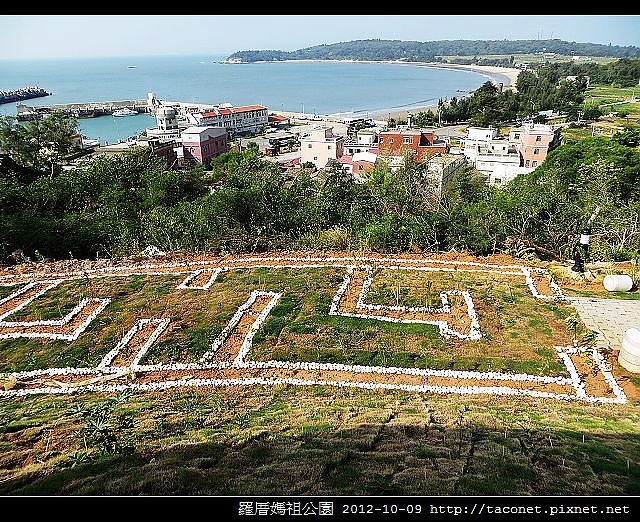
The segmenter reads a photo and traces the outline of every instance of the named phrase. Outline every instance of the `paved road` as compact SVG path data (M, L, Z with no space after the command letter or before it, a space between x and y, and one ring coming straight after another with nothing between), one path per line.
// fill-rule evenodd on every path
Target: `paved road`
M640 326L640 300L601 299L578 297L569 298L586 326L598 333L598 341L603 345L618 351L621 347L623 336L627 329Z
M461 125L443 126L435 129L438 136L448 136L454 138L459 138L466 137L466 130L463 131L462 129L466 129L469 125L463 124Z

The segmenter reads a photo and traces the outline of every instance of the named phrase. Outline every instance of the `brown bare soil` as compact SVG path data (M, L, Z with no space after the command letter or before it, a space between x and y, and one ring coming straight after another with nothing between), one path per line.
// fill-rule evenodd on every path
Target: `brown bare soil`
M616 397L610 385L608 384L598 366L589 355L582 353L577 353L570 356L582 381L585 383L585 391L589 396L604 397Z
M213 360L216 362L232 362L238 355L245 338L248 334L250 329L257 319L257 317L264 309L268 305L272 298L271 296L258 296L252 305L243 315L238 324L230 333L218 350Z
M360 251L356 253L301 251L281 251L260 254L216 256L195 254L183 255L170 255L151 260L138 257L123 258L115 260L108 259L94 260L65 260L41 263L25 263L0 269L0 280L15 280L22 281L44 277L50 278L56 275L74 275L80 277L97 273L107 275L111 273L116 274L125 270L134 270L141 273L158 273L157 265L180 263L187 263L189 267L165 267L160 271L164 273L180 273L201 268L214 268L221 265L236 266L244 264L246 258L259 258L266 265L274 265L282 262L271 260L275 257L310 257L322 259L333 257L345 258L362 257L375 257L393 260L404 259L427 261L457 261L462 264L470 262L500 265L525 265L521 259L503 254L490 255L486 257L476 257L463 252L424 253L382 254L372 252ZM203 261L219 263L202 265ZM433 266L442 266L438 262ZM291 261L286 264L296 264Z
M98 300L90 300L81 311L77 314L64 326L50 325L20 326L0 326L0 333L6 334L13 333L33 333L54 334L69 335L77 328L97 309L102 305Z
M153 323L147 323L142 325L129 341L118 353L113 360L110 366L130 366L138 353L156 329L158 325Z

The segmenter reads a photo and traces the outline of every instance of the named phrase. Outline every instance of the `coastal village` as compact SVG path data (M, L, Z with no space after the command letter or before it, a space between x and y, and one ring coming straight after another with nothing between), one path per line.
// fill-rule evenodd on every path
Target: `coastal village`
M363 182L377 163L386 162L392 171L400 168L407 159L427 165L429 183L439 195L459 169L469 165L476 169L487 183L498 185L506 184L520 174L531 172L545 160L547 154L562 143L562 125L533 123L533 117L507 128L454 126L434 128L416 126L412 112L402 113L397 123L391 118L355 116L306 114L273 111L262 105L235 106L227 102L215 105L158 100L154 93L149 93L146 102L110 102L111 106L93 110L109 111L116 116L147 112L155 116L156 125L120 143L100 146L99 141L79 136L78 143L82 142L82 149L71 157L64 168L72 168L98 154L116 154L137 146L147 147L152 155L163 158L171 169L197 163L209 169L213 158L230 150L241 151L253 146L267 159L278 164L284 173L292 173L303 168L317 176L330 166L339 166L346 173L352 174L355 182ZM42 117L42 113L21 105L17 116L23 120ZM552 111L542 111L535 116L553 118Z

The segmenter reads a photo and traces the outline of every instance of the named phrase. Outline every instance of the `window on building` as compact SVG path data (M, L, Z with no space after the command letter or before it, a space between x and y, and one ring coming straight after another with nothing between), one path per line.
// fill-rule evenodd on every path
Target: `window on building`
M541 135L537 135L536 138L536 142L541 141L542 136Z
M394 139L392 138L390 138L390 143L394 144L392 143L394 143Z
M312 148L312 144L308 144L308 148Z
M519 133L515 133L514 135L514 139L518 139L520 138L520 134Z
M404 138L403 136L403 143L406 144L412 144L413 142L413 137L409 136L405 136Z
M525 163L525 167L529 167L530 165L530 160L527 159Z
M316 156L314 156L313 160L314 158L314 161L317 161L318 157Z
M379 139L379 143L383 143L384 141L384 137L380 137Z
M535 148L533 152L535 156L536 155L539 154L540 149L539 148Z
M331 150L332 148L332 146L330 145L328 145L328 150Z
M532 167L536 167L538 163L538 162L534 160L533 162L532 160Z

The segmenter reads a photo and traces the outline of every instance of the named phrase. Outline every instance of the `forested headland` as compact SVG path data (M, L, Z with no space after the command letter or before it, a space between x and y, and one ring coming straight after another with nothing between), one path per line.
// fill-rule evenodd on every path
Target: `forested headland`
M246 62L314 59L321 60L398 60L432 62L443 56L464 56L509 55L540 53L552 53L569 56L597 56L617 58L640 56L640 48L635 46L619 46L590 43L569 42L557 39L535 40L449 40L420 42L412 41L370 39L319 45L292 51L270 50L246 50L233 53L226 59Z

